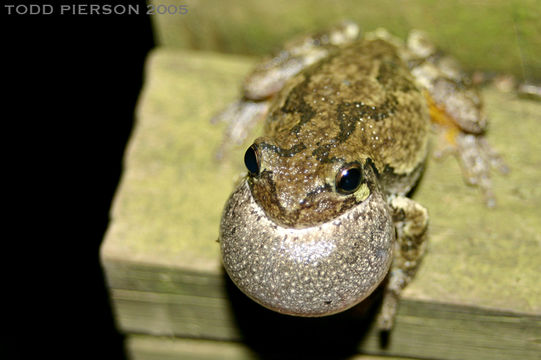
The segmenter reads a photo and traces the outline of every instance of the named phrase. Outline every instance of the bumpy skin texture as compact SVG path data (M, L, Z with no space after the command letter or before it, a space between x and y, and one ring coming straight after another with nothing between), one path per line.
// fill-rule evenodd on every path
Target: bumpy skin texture
M388 274L378 325L384 331L392 328L400 293L413 279L426 249L428 215L425 208L405 196L419 178L426 158L430 119L434 120L464 166L468 180L479 185L488 199L492 199L488 172L492 163L498 163L498 157L489 147L482 133L487 121L482 115L480 99L457 66L417 32L412 32L407 47L384 31L368 34L362 39L356 40L358 29L354 24L346 22L328 31L296 40L258 66L244 83L244 96L216 118L230 122L226 143L244 135L241 129L265 118L264 135L254 141L250 173L243 179L226 203L220 227L220 241L224 267L235 284L252 299L269 308L282 313L303 316L324 316L344 310L367 298ZM353 190L344 192L339 179L351 166L359 170L360 180Z
M332 219L363 201L364 197L346 196L337 193L335 188L335 174L343 165L354 162L364 163L370 158L379 173L384 173L389 186L396 185L395 178L410 175L425 159L429 126L428 113L424 97L414 83L408 69L398 56L394 47L382 40L356 42L310 67L289 81L273 102L266 120L265 135L254 142L260 150L261 175L250 179L251 189L257 203L264 208L267 215L280 224L295 227L313 226ZM417 179L413 178L400 184L404 187L393 191L404 195Z

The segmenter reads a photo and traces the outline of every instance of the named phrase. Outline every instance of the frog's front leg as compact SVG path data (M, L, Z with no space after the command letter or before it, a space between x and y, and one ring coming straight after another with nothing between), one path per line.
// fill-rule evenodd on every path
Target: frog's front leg
M224 137L217 156L221 158L230 146L242 144L254 126L261 120L265 118L274 95L282 89L286 81L303 70L310 65L323 58L336 49L352 42L358 37L359 29L355 22L345 21L322 32L303 36L287 43L273 55L261 61L246 78L243 84L242 97L230 105L223 111L211 119L213 123L221 121L228 124Z
M414 277L424 254L426 250L427 242L428 213L426 209L418 203L404 196L394 196L390 198L389 203L396 229L396 238L393 262L388 281L384 293L382 308L378 317L378 327L382 330L387 331L391 329L393 325L399 299L402 291L411 281Z

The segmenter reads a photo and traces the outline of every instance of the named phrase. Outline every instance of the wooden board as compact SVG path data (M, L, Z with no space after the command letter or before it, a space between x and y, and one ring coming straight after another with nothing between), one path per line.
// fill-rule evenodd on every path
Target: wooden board
M491 123L489 140L504 155L512 170L510 175L493 179L499 206L491 210L484 207L478 191L463 184L457 163L451 158L430 162L414 198L429 209L431 219L429 252L416 279L407 289L399 311L396 328L387 342L370 326L373 309L360 316L356 310L323 319L300 319L276 314L264 309L247 299L227 281L220 264L217 236L221 210L237 176L243 171L242 155L245 148L235 149L224 162L216 162L213 156L221 137L222 125L210 125L209 118L236 97L241 79L253 63L252 59L161 48L152 54L147 63L146 84L137 109L137 124L125 156L125 171L111 211L111 222L101 252L119 328L126 333L243 341L255 351L263 353L278 343L288 348L311 349L317 353L335 347L351 355L359 351L396 356L448 359L537 359L541 349L541 289L539 278L541 267L541 191L538 182L541 177L541 143L537 138L541 128L541 103L516 99L513 94L499 92L490 88L483 91Z

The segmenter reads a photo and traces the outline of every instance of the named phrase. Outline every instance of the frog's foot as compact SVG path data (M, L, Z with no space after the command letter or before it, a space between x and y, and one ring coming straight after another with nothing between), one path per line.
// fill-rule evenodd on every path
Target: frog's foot
M403 290L411 281L415 275L426 250L426 245L428 222L428 214L426 209L418 203L406 197L398 196L390 199L389 203L393 216L393 220L395 224L397 239L395 243L395 249L393 263L388 282L385 289L382 307L377 320L379 329L383 331L389 331L393 326L398 305L398 301Z
M436 124L435 128L437 135L436 147L433 153L434 157L439 158L452 154L457 158L462 171L464 180L467 184L478 187L481 191L487 207L493 207L497 204L492 188L491 174L493 169L502 174L507 174L510 170L500 155L492 148L483 134L472 134L466 133L457 127L441 127Z
M508 173L509 169L499 154L492 149L483 135L477 135L461 133L456 136L456 144L457 154L463 173L464 179L471 185L479 187L483 195L485 202L488 207L494 207L497 203L492 189L491 172L493 168L504 174Z
M377 325L380 331L389 331L393 328L398 307L399 298L403 287L400 286L400 283L405 283L404 275L400 272L393 270L390 274L390 280L385 291L381 308L377 318ZM401 289L398 291L394 291L390 289ZM394 284L390 284L392 280Z
M231 104L224 110L211 119L211 123L225 122L227 127L223 136L222 142L215 155L217 160L223 159L231 148L242 144L255 126L268 112L270 101L253 101L245 99L241 99Z

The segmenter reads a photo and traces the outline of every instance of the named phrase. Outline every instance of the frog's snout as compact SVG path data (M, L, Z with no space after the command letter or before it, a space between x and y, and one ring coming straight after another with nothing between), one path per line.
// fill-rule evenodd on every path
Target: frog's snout
M317 226L299 229L283 227L272 222L252 198L249 186L244 181L229 199L224 210L220 231L220 243L224 267L233 281L244 293L263 306L282 313L301 316L321 316L333 314L347 309L355 305L372 293L385 277L391 264L394 238L394 228L387 206L379 194L375 194L364 202L332 220Z

